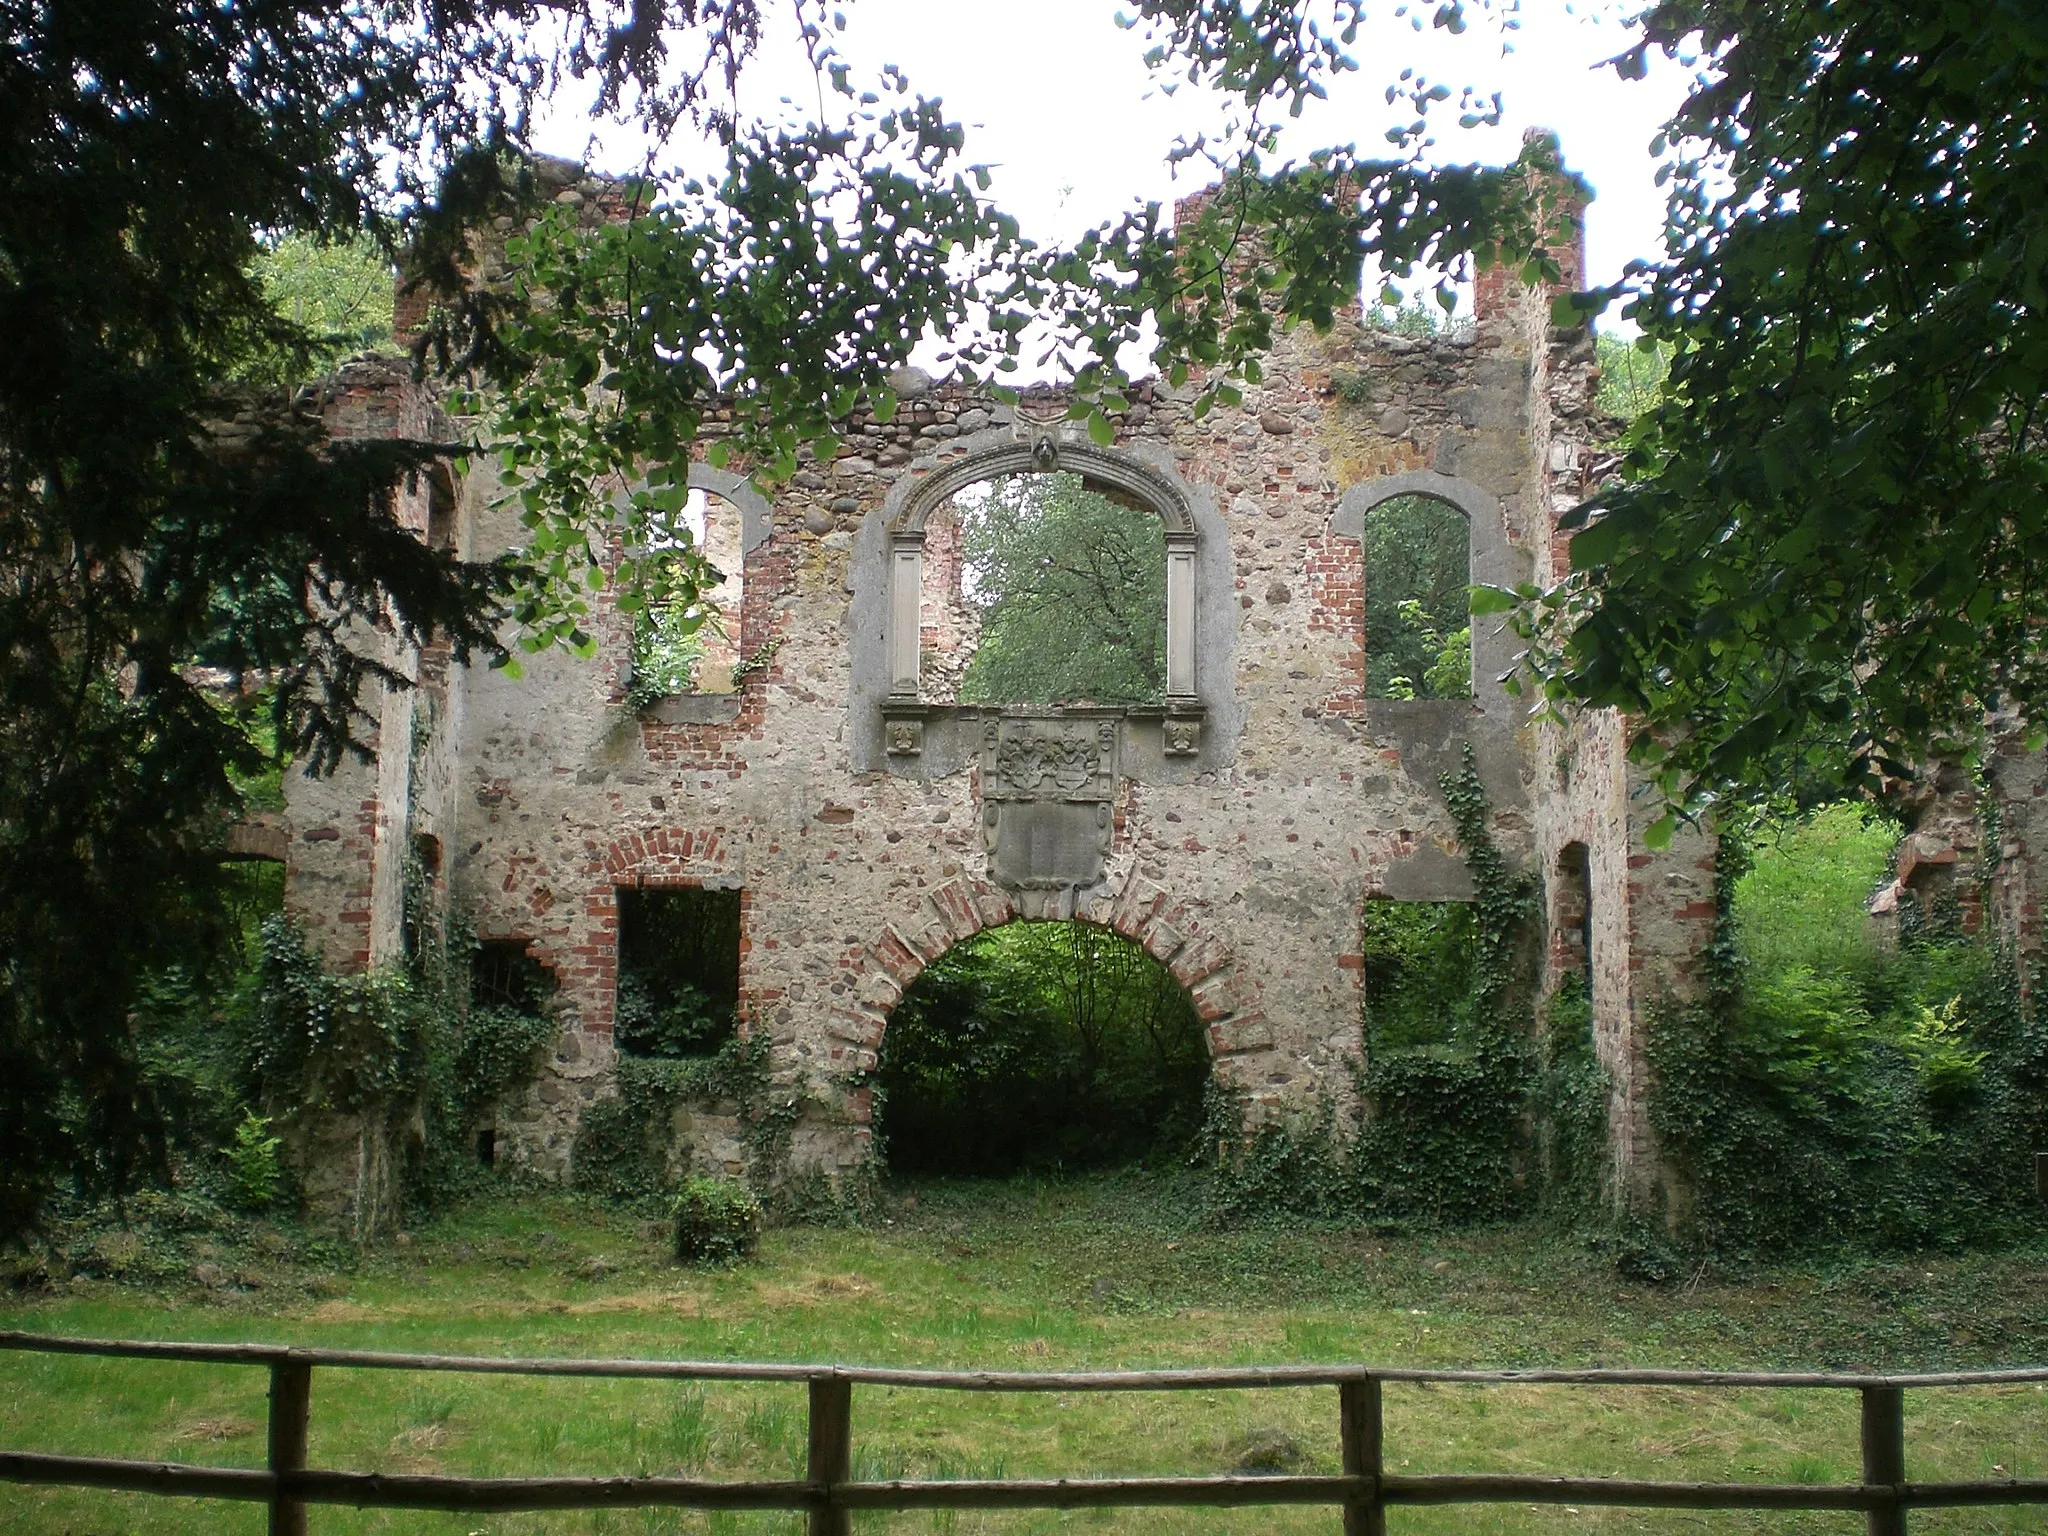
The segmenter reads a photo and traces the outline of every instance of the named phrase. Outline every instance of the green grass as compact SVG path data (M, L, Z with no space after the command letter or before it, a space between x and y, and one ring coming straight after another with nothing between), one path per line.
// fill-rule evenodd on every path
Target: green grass
M1625 1280L1583 1243L1537 1227L1401 1236L1334 1227L1217 1232L1196 1225L1199 1188L1180 1178L1124 1176L1069 1183L927 1184L899 1189L868 1228L771 1230L757 1265L713 1272L670 1267L658 1231L565 1197L477 1203L338 1274L306 1267L275 1241L227 1264L248 1289L221 1292L174 1279L149 1288L78 1279L0 1309L0 1326L66 1334L285 1341L419 1352L831 1361L1030 1369L1304 1361L1505 1365L1621 1363L1910 1369L2048 1361L2048 1254L1974 1255L1725 1276L1699 1272L1661 1289ZM722 1477L796 1474L805 1454L801 1387L546 1380L323 1370L315 1373L311 1453L316 1466L479 1475L693 1472ZM1848 1393L1392 1386L1386 1393L1389 1467L1825 1483L1855 1476L1856 1402ZM1334 1390L1004 1396L856 1388L854 1457L861 1476L1037 1476L1225 1472L1250 1439L1291 1436L1308 1471L1338 1469ZM0 1353L0 1447L252 1466L262 1461L263 1371ZM1916 1477L2048 1477L2048 1394L2029 1388L1909 1393L1909 1472ZM0 1486L0 1531L236 1533L262 1529L256 1508ZM1393 1531L1843 1531L1861 1529L1854 1517L1539 1510L1513 1506L1394 1511ZM1334 1510L864 1516L873 1531L1333 1531ZM314 1532L795 1532L794 1519L641 1514L466 1517L318 1509ZM1914 1516L1915 1532L2048 1531L2048 1513L1989 1511Z

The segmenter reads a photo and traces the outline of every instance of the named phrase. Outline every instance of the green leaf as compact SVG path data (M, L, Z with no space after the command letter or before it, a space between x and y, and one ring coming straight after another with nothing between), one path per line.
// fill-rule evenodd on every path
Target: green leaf
M1468 588L1470 611L1475 617L1503 613L1515 609L1519 603L1517 595L1511 590L1484 584L1474 584Z

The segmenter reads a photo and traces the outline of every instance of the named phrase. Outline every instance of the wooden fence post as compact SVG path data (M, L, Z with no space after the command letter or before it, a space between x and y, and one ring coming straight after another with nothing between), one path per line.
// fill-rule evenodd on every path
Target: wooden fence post
M1339 1383L1342 1465L1345 1474L1373 1478L1371 1493L1346 1499L1344 1536L1386 1536L1385 1512L1378 1485L1383 1469L1383 1424L1380 1380L1371 1376Z
M1861 1388L1861 1439L1864 1482L1896 1489L1905 1482L1903 1404L1903 1390L1897 1387L1875 1386ZM1870 1536L1905 1536L1906 1518L1903 1506L1894 1502L1868 1511L1866 1528Z
M283 1358L272 1363L268 1419L268 1469L278 1476L306 1469L312 1365ZM269 1536L307 1536L307 1509L303 1500L287 1495L281 1482L270 1497Z
M808 1479L826 1486L826 1502L812 1510L809 1521L809 1536L851 1536L851 1511L836 1501L836 1486L851 1478L851 1441L850 1424L851 1382L837 1377L813 1377L809 1383Z

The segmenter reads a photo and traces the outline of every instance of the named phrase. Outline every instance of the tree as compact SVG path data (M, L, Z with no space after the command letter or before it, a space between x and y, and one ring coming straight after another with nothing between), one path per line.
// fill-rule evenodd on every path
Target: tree
M1621 477L1584 507L1569 581L1527 611L1535 660L1552 694L1632 712L1635 756L1657 769L1667 794L1698 807L1733 789L1804 796L1869 788L1904 763L1975 741L1986 709L2009 707L2048 722L2048 465L2041 413L2048 386L2048 143L2040 129L2048 72L2048 11L2020 0L1967 7L1858 0L1665 0L1647 12L1643 41L1619 62L1637 71L1647 50L1701 47L1708 65L1670 128L1672 256L1587 303L1625 299L1649 346L1670 348L1669 377L1630 435Z
M376 349L389 349L392 343L394 270L375 239L324 240L295 232L262 244L251 267L272 310L304 331L313 349L303 360L310 375L328 372L347 358ZM270 375L264 382L293 382L283 365L300 359L268 359Z
M1159 518L1085 489L1076 475L1010 478L959 510L968 596L981 615L980 644L960 684L962 701L1045 703L1083 700L1104 704L1153 704L1164 701L1165 541Z

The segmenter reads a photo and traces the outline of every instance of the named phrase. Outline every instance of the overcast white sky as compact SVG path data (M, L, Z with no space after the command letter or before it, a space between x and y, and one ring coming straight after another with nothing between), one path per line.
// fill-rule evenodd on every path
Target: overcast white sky
M1066 237L1148 199L1169 201L1200 186L1197 167L1173 177L1165 156L1175 137L1215 126L1217 101L1186 86L1167 98L1144 67L1141 35L1116 28L1114 0L850 0L841 48L862 85L886 62L902 66L916 91L943 97L952 116L968 125L968 157L994 166L993 196L1040 239ZM1455 88L1468 83L1503 95L1502 126L1462 131L1452 101L1431 111L1437 161L1502 163L1518 152L1524 128L1543 125L1559 133L1568 165L1588 178L1598 194L1588 213L1588 276L1596 283L1614 279L1629 259L1659 253L1664 209L1648 144L1684 94L1689 71L1657 58L1647 80L1624 81L1597 65L1631 44L1623 6L1604 0L1520 0L1520 28L1510 32L1481 15L1462 37L1412 27L1388 0L1352 49L1360 67L1286 129L1286 153L1353 141L1368 153L1390 153L1382 134L1413 111L1386 105L1384 89L1409 65ZM793 41L777 39L750 73L740 105L752 114L775 115L785 94L815 112L816 84ZM542 128L540 147L617 171L638 168L642 151L623 135L592 140L589 121L564 106Z

